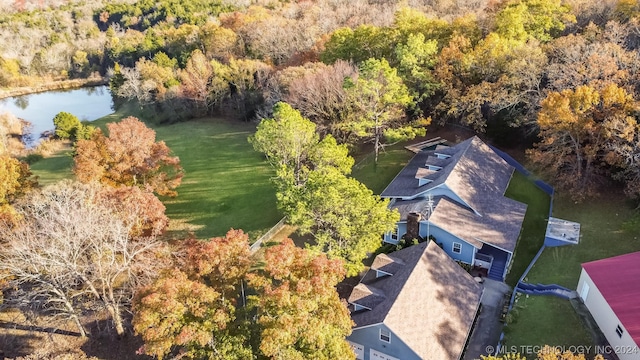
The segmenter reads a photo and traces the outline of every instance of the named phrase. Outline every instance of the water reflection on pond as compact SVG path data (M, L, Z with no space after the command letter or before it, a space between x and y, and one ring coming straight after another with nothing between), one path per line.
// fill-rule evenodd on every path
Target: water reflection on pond
M32 124L31 133L34 140L38 139L41 133L54 129L53 119L56 114L62 111L68 112L76 116L82 121L91 121L109 114L113 112L113 101L108 86L99 86L68 90L58 90L13 97L0 100L0 113L9 112L20 118L28 121Z

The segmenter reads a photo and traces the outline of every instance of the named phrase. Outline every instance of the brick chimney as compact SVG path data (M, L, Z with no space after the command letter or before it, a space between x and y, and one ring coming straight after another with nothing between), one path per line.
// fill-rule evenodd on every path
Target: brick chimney
M405 238L408 240L419 239L419 223L421 219L421 213L412 212L407 215L407 226Z

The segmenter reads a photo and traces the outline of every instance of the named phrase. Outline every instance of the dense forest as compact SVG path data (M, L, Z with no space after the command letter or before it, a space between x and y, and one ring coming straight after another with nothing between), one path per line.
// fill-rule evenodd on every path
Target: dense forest
M3 5L7 10L0 15L0 86L25 86L47 79L83 78L93 75L108 76L113 93L122 99L135 99L165 121L181 121L210 114L221 114L247 121L270 115L273 105L284 100L318 125L319 133L334 135L341 143L355 145L374 138L376 147L420 135L424 124L456 123L487 134L499 142L532 146L528 158L553 174L559 186L571 190L577 198L596 192L599 184L609 177L624 183L629 197L640 193L636 122L640 6L634 1L582 1L532 0L485 2L412 1L400 3L388 1L193 1L188 4L174 0L144 1L122 3L19 1ZM378 98L371 97L378 87L386 93ZM369 124L373 116L381 123Z
M87 326L85 315L101 311L114 338L133 332L144 342L138 354L224 359L265 358L350 358L354 355L343 340L351 328L348 312L335 291L336 283L363 270L363 260L380 245L380 234L392 230L398 218L385 201L350 176L355 160L349 155L363 148L373 150L375 162L387 146L425 135L428 126L452 124L483 134L496 143L525 149L528 162L578 202L615 183L631 198L640 197L640 127L638 123L640 88L640 4L633 0L514 0L492 1L381 0L233 1L229 0L49 1L0 1L0 88L10 89L69 79L101 78L107 81L118 104L132 102L163 124L208 117L260 123L248 141L273 165L278 206L291 224L312 237L316 247L298 248L288 239L255 255L248 246L248 236L239 229L203 242L190 237L168 242L159 237L167 227L166 209L157 196L174 197L184 175L179 158L144 123L131 116L103 132L64 112L55 117L56 137L73 142L75 181L64 181L25 197L37 185L26 162L20 121L8 116L0 116L0 282L4 292L3 306L19 308L26 314L45 314L73 323L73 332L83 337L101 329Z

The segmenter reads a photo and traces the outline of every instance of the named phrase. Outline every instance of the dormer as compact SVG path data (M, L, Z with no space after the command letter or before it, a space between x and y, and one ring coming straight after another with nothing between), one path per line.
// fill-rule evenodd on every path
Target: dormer
M447 159L451 157L451 155L435 152L436 153L434 153L438 159Z
M419 180L419 186L422 186L429 183L433 181L432 179L428 178L431 175L435 174L438 170L433 169L429 168L419 168L416 173L415 178Z
M393 276L400 268L404 266L404 262L401 260L390 256L386 254L379 254L374 260L371 266L371 270L376 272L375 279L387 276Z
M427 168L428 169L434 171L438 171L442 170L442 167L434 165L426 164Z
M348 300L349 304L353 305L355 311L360 311L371 310L379 304L385 300L385 295L381 290L366 284L360 283L355 286Z

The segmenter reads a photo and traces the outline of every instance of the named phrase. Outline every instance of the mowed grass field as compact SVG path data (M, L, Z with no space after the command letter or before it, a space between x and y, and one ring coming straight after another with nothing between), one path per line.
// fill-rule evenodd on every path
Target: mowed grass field
M224 121L219 119L209 119L205 118L156 128L158 138L164 140L176 155L180 157L185 173L182 184L178 189L178 196L172 199L162 198L167 208L166 213L173 222L175 230L185 230L194 231L198 237L208 237L222 235L231 228L242 229L250 234L254 240L278 222L282 216L276 209L275 190L270 180L275 174L271 167L260 153L255 152L246 139L255 132L255 126L251 124Z
M64 150L52 156L36 162L30 165L31 171L38 177L38 181L40 185L44 186L52 184L64 179L73 178L72 167L73 161L71 153L71 150Z
M516 246L513 263L510 271L506 278L506 282L511 286L515 286L521 276L544 242L545 235L551 197L534 184L533 180L528 178L519 172L515 171L505 192L505 196L523 203L527 204L527 208L521 231L520 238Z
M376 194L380 194L386 187L404 167L415 154L404 148L405 143L392 146L379 154L378 164L374 164L374 153L365 154L364 156L356 157L356 163L353 168L351 176L364 184Z
M276 209L275 191L269 179L275 174L262 155L254 151L247 139L255 130L254 124L215 118L205 118L167 125L158 125L148 121L147 125L156 130L157 140L164 140L175 155L180 158L185 174L176 198L161 198L166 207L166 214L171 220L168 236L183 236L192 231L198 238L206 238L223 235L231 228L244 229L254 240L278 222L282 216ZM47 185L65 178L72 178L70 150L32 164L32 170L39 178L41 184ZM108 122L114 122L132 114L137 114L136 109L131 105L123 107L115 113L95 121L93 125L104 128Z
M618 190L611 190L609 194L603 194L599 197L577 204L566 196L555 196L553 216L581 223L581 236L579 244L553 248L546 248L525 279L529 283L557 284L576 290L582 263L637 251L640 251L640 227L636 204L625 199ZM536 346L544 344L563 346L593 345L591 337L576 314L569 301L553 297L535 296L521 296L516 306L515 321L505 328L506 344L514 346Z
M528 353L529 349L538 349L544 345L557 346L565 348L583 346L594 346L593 340L576 313L569 300L562 299L554 296L533 296L519 295L510 315L514 320L505 327L505 336L503 345L508 349L514 350L529 359L536 359L536 354Z

